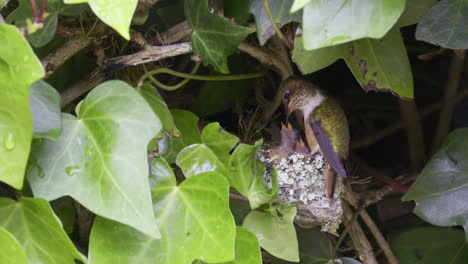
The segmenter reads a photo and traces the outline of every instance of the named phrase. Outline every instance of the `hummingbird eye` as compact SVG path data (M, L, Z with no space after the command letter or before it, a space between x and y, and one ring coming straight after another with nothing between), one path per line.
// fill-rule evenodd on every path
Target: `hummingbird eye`
M290 98L290 91L288 91L284 94L284 98L285 100L289 100Z

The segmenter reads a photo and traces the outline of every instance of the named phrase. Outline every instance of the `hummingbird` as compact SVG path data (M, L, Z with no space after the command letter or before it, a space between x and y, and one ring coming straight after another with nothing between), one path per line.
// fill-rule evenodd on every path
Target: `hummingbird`
M299 109L303 113L305 134L308 146L312 155L320 152L324 157L326 161L326 194L329 199L333 197L336 185L336 173L342 177L347 177L346 171L343 165L343 161L348 157L349 151L349 140L350 140L348 123L345 113L337 101L318 87L310 82L298 77L289 77L282 84L286 90L283 101L287 109L287 121L289 118L290 114Z

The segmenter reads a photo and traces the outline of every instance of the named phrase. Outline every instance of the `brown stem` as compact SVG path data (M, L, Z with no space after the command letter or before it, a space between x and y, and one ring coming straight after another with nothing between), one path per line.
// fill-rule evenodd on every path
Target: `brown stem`
M395 133L404 128L404 123L401 121L393 124L363 139L359 140L353 141L350 146L351 149L357 149L369 146L378 141L394 133ZM434 103L427 106L421 111L421 117L425 117L441 109L444 105L442 101L440 102ZM463 99L468 96L468 88L465 88L463 91L459 92L455 99L451 103L455 104Z
M387 259L389 264L399 264L398 260L392 251L388 243L385 239L384 237L375 223L369 215L365 209L360 212L360 215L366 225L369 229L369 230L383 251Z
M41 19L43 19L46 12L47 12L48 0L42 0L41 16Z
M353 242L354 246L358 253L360 260L365 264L376 264L378 263L373 253L373 249L362 228L357 221L352 222L353 216L353 212L351 208L347 203L343 203L344 211L344 215L343 220L346 225L352 225L349 229L349 233L350 237Z
M407 186L402 184L390 177L386 175L378 169L370 165L362 159L355 155L352 155L351 159L358 163L360 167L366 171L371 175L389 185L404 192L408 192L408 188Z
M41 13L40 15L38 8L37 10L36 0L30 0L31 7L35 18L34 22L40 22L41 20Z
M406 129L407 133L407 146L410 158L411 164L412 169L415 171L422 167L426 158L425 151L424 136L420 118L418 110L416 105L414 101L409 101L400 99L399 102L401 119L402 119Z
M449 68L448 76L448 80L444 92L444 104L439 116L438 125L432 148L432 153L435 153L439 148L443 140L449 131L455 104L452 103L457 94L457 90L460 84L464 65L465 51L463 50L454 50Z
M103 72L102 67L99 67L92 72L83 79L75 83L66 89L61 93L61 106L62 108L92 89L99 84L106 80L104 70Z
M248 198L236 193L230 192L229 195L230 199L235 200L237 200L245 202L249 202Z
M91 42L91 40L83 34L80 33L66 40L64 44L54 51L42 59L42 63L46 72L45 79L51 76L57 68L58 68L69 59L80 51L88 46Z

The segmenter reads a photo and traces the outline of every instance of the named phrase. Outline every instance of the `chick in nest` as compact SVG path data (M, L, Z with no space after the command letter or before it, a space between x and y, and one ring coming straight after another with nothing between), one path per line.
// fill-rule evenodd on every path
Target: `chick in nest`
M289 124L287 126L283 125L281 131L281 144L273 148L265 148L260 151L259 157L262 162L266 163L267 167L273 167L277 170L279 188L278 193L277 202L290 205L293 204L297 206L298 212L294 222L303 227L312 227L320 225L323 231L329 232L335 234L340 223L343 212L341 201L342 184L341 179L338 180L336 193L332 199L327 198L325 187L326 167L326 163L324 158L319 152L311 155L309 150L305 145L301 138L300 133ZM267 182L271 182L271 173L266 173L265 178Z

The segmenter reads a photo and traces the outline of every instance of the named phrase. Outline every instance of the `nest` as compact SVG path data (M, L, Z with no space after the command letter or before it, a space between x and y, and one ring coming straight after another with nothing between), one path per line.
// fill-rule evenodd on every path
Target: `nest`
M342 203L341 199L343 188L342 179L338 177L334 195L331 199L327 198L325 188L325 179L326 163L323 156L319 153L313 155L299 152L292 152L286 153L273 149L263 148L258 154L259 159L266 164L267 168L272 167L276 169L278 177L279 190L275 202L288 205L296 205L297 209L297 214L295 219L295 223L304 228L309 228L317 226L321 226L322 231L335 234L340 224L343 213ZM271 170L267 170L264 177L266 181L271 183Z

